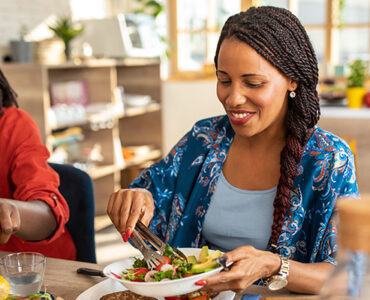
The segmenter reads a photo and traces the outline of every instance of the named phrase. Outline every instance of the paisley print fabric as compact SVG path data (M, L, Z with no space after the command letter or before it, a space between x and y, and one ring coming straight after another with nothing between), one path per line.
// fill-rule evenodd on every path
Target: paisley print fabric
M200 247L202 242L201 237L203 221L234 135L234 133L227 116L220 116L199 121L193 127L175 146L165 158L142 172L138 178L134 180L130 187L138 187L148 189L153 195L155 206L154 216L150 225L152 230L166 242L177 247ZM335 264L334 254L336 250L336 229L333 213L335 202L339 197L348 196L358 197L358 190L353 156L348 146L343 140L328 132L316 127L312 136L307 144L301 161L297 167L297 172L290 198L290 206L286 214L284 223L277 247L277 251L288 258L302 262L319 262L326 261Z

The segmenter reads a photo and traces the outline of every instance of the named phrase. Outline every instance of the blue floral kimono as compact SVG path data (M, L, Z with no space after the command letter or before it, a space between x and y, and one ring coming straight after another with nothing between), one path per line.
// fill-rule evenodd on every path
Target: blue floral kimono
M202 245L201 237L203 221L229 149L233 139L234 132L226 115L198 121L193 127L177 144L165 158L143 171L130 187L138 187L147 189L152 193L155 203L154 216L150 225L151 230L168 243L177 247L198 247ZM290 206L286 214L281 234L278 241L277 251L288 258L302 262L320 262L325 261L335 264L333 255L336 251L336 230L333 217L333 207L339 196L358 196L358 190L355 171L354 158L347 144L335 135L316 127L306 146L301 162L297 167L297 175L294 181L294 187L290 195Z

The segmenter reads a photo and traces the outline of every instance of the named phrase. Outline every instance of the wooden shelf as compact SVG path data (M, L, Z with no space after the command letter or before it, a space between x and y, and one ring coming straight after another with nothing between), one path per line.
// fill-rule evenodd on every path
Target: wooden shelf
M127 107L124 114L123 113L122 117L131 117L140 115L152 112L159 111L160 109L160 104L155 102L153 102L146 106L140 107Z
M50 130L53 131L59 130L71 127L76 127L89 125L89 122L86 120L80 121L67 123L56 125L58 126L52 126L51 125Z
M132 117L142 115L148 113L158 111L161 109L160 104L156 102L153 102L146 106L140 107L130 107L126 108L126 110L123 114L115 116L116 118L121 119L119 118ZM53 131L68 128L68 127L85 126L89 125L91 123L87 120L82 120L80 121L72 122L56 125L58 126L52 126L49 128Z
M29 113L39 126L42 139L47 146L50 152L54 151L51 137L52 131L76 126L81 127L84 139L77 142L78 149L71 155L70 160L81 159L73 156L77 153L84 153L84 149L91 149L96 143L101 145L101 153L105 160L105 164L86 170L93 180L94 186L96 215L106 215L107 202L111 193L121 187L121 178L131 172L130 168L160 157L162 144L161 97L160 59L139 58L135 59L114 60L110 59L99 59L83 61L78 60L56 65L16 63L0 65L2 70L19 96L18 99L19 107ZM89 104L102 103L112 104L116 103L115 94L118 86L124 87L124 91L129 94L135 94L148 95L157 101L143 107L127 107L123 114L115 117L112 127L99 129L95 131L90 128L88 120L84 120L52 126L48 118L48 112L52 105L50 86L56 82L67 82L70 81L78 81L86 83L86 91ZM145 155L126 162L122 161L122 146L130 145L153 145L154 150Z
M124 163L124 169L128 169L127 168L140 165L148 161L154 160L160 158L162 154L161 150L159 149L153 149L155 150L151 150L148 154L144 155L138 155L135 157L129 160L126 160Z
M110 165L102 166L97 166L93 168L89 169L86 170L86 171L90 176L92 179L96 179L112 174L117 171L121 170L123 168L119 168L115 165L114 164Z

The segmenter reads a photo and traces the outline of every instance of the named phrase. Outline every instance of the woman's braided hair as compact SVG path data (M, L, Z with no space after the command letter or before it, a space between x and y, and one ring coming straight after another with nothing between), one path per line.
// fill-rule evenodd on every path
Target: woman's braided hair
M288 10L275 7L263 6L258 8L254 7L230 17L224 25L218 43L215 56L215 64L217 70L218 57L221 45L225 39L234 38L246 43L274 66L284 75L298 83L295 99L288 97L288 108L286 118L286 144L281 153L281 162L280 177L274 202L273 222L270 243L276 245L283 225L285 215L289 204L290 192L293 188L293 181L297 172L297 166L301 159L306 144L314 127L320 116L319 99L316 89L318 82L318 68L315 54L307 33L298 19Z
M12 105L18 106L17 101L16 102L17 95L10 85L2 71L0 69L0 115L1 117L3 113L2 109L3 107L7 107L14 106Z

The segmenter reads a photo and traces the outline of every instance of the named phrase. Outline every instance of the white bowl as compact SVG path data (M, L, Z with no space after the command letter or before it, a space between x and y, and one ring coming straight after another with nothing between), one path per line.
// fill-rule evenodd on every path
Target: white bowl
M117 278L110 273L112 272L120 275L125 270L131 268L134 262L134 258L130 257L121 261L110 264L105 267L103 271L106 276L114 280L118 281L129 290L140 295L152 297L158 297L175 296L190 293L202 288L202 286L195 285L195 282L203 278L220 272L223 267L219 267L213 270L188 277L180 279L156 282L137 282L122 280ZM187 256L193 255L198 258L201 250L200 248L180 248L181 251ZM209 253L213 252L211 249Z

